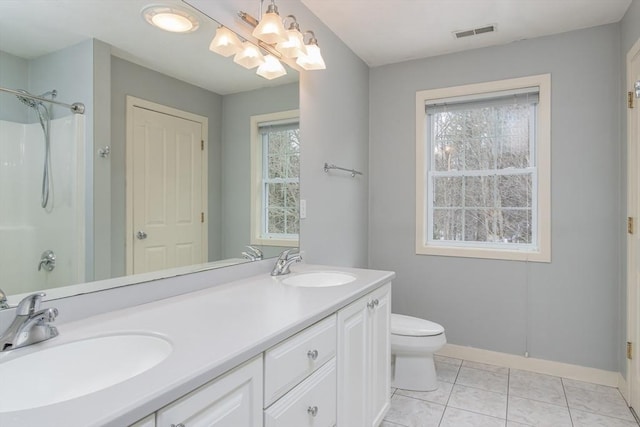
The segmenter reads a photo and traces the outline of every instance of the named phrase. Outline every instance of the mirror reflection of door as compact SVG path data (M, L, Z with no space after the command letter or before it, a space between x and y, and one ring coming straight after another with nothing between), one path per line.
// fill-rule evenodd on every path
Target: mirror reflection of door
M206 118L129 97L127 109L127 233L127 273L134 274L155 271L207 262L206 189L207 181Z

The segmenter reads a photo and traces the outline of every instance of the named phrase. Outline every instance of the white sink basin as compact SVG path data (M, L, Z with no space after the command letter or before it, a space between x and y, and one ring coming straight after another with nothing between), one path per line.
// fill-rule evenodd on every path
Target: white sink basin
M0 412L16 411L40 407L73 399L101 390L131 378L157 365L171 353L172 347L168 341L155 336L138 334L125 334L109 336L95 337L51 347L0 363Z
M329 287L342 285L355 281L356 277L350 274L339 272L311 272L307 273L303 273L291 275L292 276L286 278L281 282L287 285L303 287Z

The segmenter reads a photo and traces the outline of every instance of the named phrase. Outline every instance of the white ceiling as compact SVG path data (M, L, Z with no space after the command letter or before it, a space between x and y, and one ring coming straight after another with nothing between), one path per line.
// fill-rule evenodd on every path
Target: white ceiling
M620 21L632 0L300 0L370 66L374 66L498 44ZM0 0L0 50L25 58L31 58L66 47L93 37L112 45L114 55L221 94L225 94L298 81L297 72L289 70L288 77L269 81L255 75L255 70L247 70L233 63L232 58L225 58L210 52L208 46L217 26L216 22L194 10L202 25L195 33L179 35L164 32L147 24L139 12L149 4L177 4L190 8L179 0ZM481 27L489 24L497 25L498 32L456 40L451 31ZM246 0L247 6L254 3L257 11L260 0ZM234 7L243 2L228 0Z
M376 66L477 48L503 44L525 39L618 22L631 4L631 0L300 0L369 66ZM483 27L487 25L497 25L497 32L460 39L454 37L452 32Z

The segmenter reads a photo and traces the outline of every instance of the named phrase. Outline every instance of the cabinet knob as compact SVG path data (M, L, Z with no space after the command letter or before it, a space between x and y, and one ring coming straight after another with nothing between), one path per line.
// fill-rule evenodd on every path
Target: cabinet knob
M375 304L374 301L371 301L367 303L367 307L370 309L371 309L375 308Z
M309 350L307 354L308 358L315 361L317 358L319 354L317 350L313 349L315 350Z
M318 407L316 406L311 407L310 405L307 410L308 414L314 417L317 415L318 411Z
M374 299L373 301L375 306L378 306L379 305L379 301L378 299Z

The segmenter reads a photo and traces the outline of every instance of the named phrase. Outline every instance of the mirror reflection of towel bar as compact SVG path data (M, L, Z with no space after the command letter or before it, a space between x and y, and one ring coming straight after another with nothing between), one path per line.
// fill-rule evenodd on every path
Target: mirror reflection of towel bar
M358 171L354 169L349 169L337 166L333 164L324 163L324 171L326 174L330 170L335 169L345 171L350 173L353 178L356 174L359 175L363 175L363 173Z

